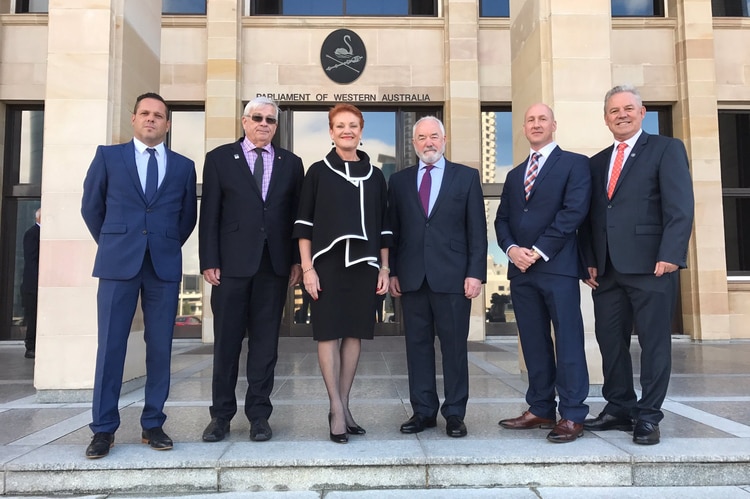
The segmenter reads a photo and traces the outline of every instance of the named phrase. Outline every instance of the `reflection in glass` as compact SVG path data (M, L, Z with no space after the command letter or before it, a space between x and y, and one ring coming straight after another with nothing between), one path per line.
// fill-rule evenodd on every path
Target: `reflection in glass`
M624 17L648 17L656 15L655 10L655 0L612 0L612 16L615 17L619 16Z
M197 182L202 183L202 170L205 154L205 111L201 110L187 110L173 109L170 114L170 130L168 138L168 144L169 148L185 156L194 161L196 168Z
M49 1L47 0L17 0L16 5L16 13L48 13L49 9L48 7Z
M494 221L500 201L496 199L487 199L485 203L485 212L487 221L488 237L488 261L487 280L485 288L485 299L486 321L495 323L516 322L510 297L510 282L507 277L508 265L508 258L498 245L494 227Z
M193 14L206 15L207 5L206 0L162 0L162 13L169 15Z
M509 0L480 0L480 17L509 17Z
M503 183L507 174L513 167L512 146L513 138L511 121L512 117L511 111L500 110L496 111L482 111L482 161L483 183Z
M725 236L725 248L727 272L742 272L745 276L750 270L750 198L744 197L723 196L723 201Z
M404 16L408 15L409 11L408 6L408 0L380 0L376 2L369 0L346 0L346 15L372 15L395 16L399 15Z
M20 150L19 183L41 185L43 150L44 111L40 110L25 110L21 112L21 133Z
M17 326L22 325L24 316L20 291L20 287L23 277L24 264L23 243L24 235L27 230L35 224L35 212L40 206L40 199L26 200L22 199L17 201L14 261L13 286L12 326Z

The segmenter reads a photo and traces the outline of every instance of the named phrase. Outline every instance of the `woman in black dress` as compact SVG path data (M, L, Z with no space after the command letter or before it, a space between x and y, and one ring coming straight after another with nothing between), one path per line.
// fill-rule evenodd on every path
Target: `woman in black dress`
M304 287L311 297L313 338L318 342L318 360L330 401L329 424L330 440L339 443L347 443L349 434L357 435L366 433L353 419L349 406L349 397L361 352L361 339L373 339L377 296L386 294L389 282L388 251L392 237L386 222L387 187L383 172L371 165L368 155L356 148L360 144L364 122L361 111L351 104L338 104L329 111L329 132L335 146L324 159L312 165L305 176L300 202L299 216L295 223L293 236L299 239Z

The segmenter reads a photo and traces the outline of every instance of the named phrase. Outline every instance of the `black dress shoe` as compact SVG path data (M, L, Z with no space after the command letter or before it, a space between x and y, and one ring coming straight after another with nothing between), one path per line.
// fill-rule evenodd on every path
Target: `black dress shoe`
M415 413L409 420L401 425L400 430L403 433L408 434L419 433L423 431L427 428L432 428L436 426L436 418L429 418Z
M88 446L85 452L86 457L90 459L96 459L108 455L110 448L114 446L114 433L99 432L94 434L91 442Z
M347 425L347 433L353 435L362 435L366 434L366 430L355 423L353 426L351 426Z
M230 423L220 418L212 418L209 424L202 433L202 440L206 442L217 442L223 440L225 436L230 430Z
M335 443L344 444L348 443L348 437L347 433L335 434L333 433L331 427L332 415L330 412L328 415L329 433L329 437L331 441ZM347 429L348 432L348 426Z
M24 357L28 359L34 359L35 357L35 350L31 349L27 349L25 352Z
M623 431L633 431L633 424L631 419L618 417L610 415L602 411L596 418L584 420L583 426L585 430L596 431L618 430Z
M463 437L467 435L467 429L463 421L460 417L456 416L450 416L447 418L446 431L447 435L451 437L458 438Z
M267 419L265 418L259 418L251 423L250 435L250 439L257 442L270 440L272 437L272 431Z
M633 436L633 442L642 445L651 445L658 444L660 440L660 434L659 425L657 424L641 420L638 420L635 425Z
M156 427L154 428L142 431L142 442L147 444L152 448L156 450L169 450L173 448L173 440L163 431L162 427Z

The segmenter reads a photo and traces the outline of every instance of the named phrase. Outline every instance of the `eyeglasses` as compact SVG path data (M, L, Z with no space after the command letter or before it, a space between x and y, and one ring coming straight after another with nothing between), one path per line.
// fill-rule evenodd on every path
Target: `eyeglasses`
M266 123L270 125L275 125L277 122L277 118L267 116L265 117L261 115L255 114L250 116L251 120L257 123L260 123L264 121L264 118Z

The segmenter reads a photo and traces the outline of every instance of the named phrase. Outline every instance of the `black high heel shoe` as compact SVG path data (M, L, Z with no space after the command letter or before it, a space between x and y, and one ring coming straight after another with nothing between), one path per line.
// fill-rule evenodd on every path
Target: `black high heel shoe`
M353 435L362 435L366 434L366 430L355 423L353 426L351 426L347 425L346 430L347 428L347 433Z
M331 426L332 414L330 413L328 414L329 430L329 437L331 441L335 443L344 444L348 443L348 437L346 433L338 434L334 434L331 430ZM348 426L347 429L348 431Z

